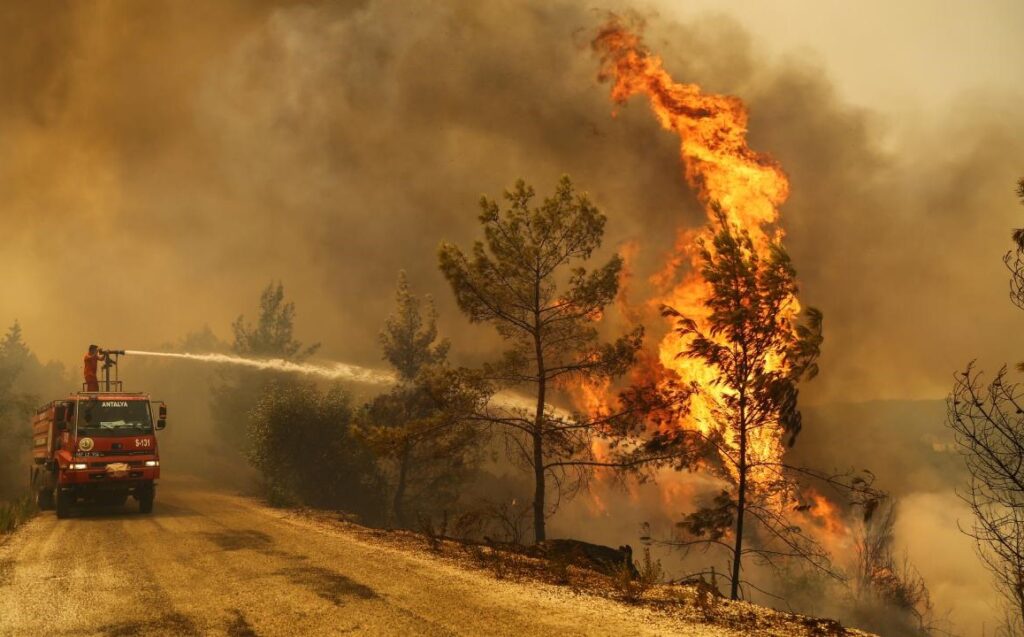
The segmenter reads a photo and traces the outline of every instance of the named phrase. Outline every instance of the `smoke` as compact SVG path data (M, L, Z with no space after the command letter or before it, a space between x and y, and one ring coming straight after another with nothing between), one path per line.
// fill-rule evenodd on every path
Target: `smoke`
M493 357L501 344L489 329L466 324L437 270L435 250L442 238L464 245L479 237L475 203L482 192L495 195L522 175L543 193L565 172L609 215L605 254L629 239L638 242L633 299L644 299L643 279L660 265L678 227L703 223L703 211L680 177L677 141L651 121L645 104L627 104L614 119L586 42L607 14L569 2L285 2L229 0L213 3L44 1L14 4L0 13L0 261L7 271L0 320L20 319L35 352L75 367L86 343L137 343L151 349L207 324L223 337L238 313L248 312L267 281L281 279L297 308L298 339L323 342L323 356L371 369L381 363L375 335L391 307L395 274L404 267L415 290L434 293L455 362L472 365ZM734 20L716 15L681 24L651 15L646 36L675 78L743 97L750 110L750 146L775 156L789 175L792 194L781 215L802 287L801 300L822 309L826 323L821 375L801 395L814 402L938 397L946 393L950 373L975 356L990 368L1006 358L1005 335L1015 333L1021 319L1008 304L1001 256L1020 217L1012 192L1024 146L1024 129L1010 92L997 87L965 96L947 111L909 114L881 103L874 112L845 104L812 56L772 61ZM916 469L891 476L907 494L932 489L933 471ZM830 428L819 443L828 449L845 443L847 434ZM876 446L887 450L900 438L881 429ZM808 416L799 449L820 422ZM201 386L181 393L202 406ZM638 526L616 518L606 525L624 529Z
M4 261L13 272L0 316L19 317L41 355L72 362L85 342L161 342L205 324L226 326L270 279L283 279L299 310L299 329L324 343L326 356L372 366L380 359L373 336L388 307L395 272L407 268L414 287L435 293L446 333L457 334L455 353L472 363L489 357L497 343L486 328L466 328L434 266L436 245L442 237L465 244L475 238L475 203L481 191L494 195L522 174L543 192L565 171L610 215L608 250L631 238L641 245L635 268L641 280L657 266L678 226L701 223L700 209L680 179L675 143L647 118L644 105L627 105L614 120L585 41L606 14L567 3L451 2L444 4L226 2L202 9L161 1L148 3L34 3L6 11L0 26L1 68L0 228L6 239ZM930 114L935 128L911 128L842 103L814 61L764 62L746 32L725 17L680 24L652 17L647 35L675 76L715 91L742 95L751 108L751 146L777 157L791 177L792 195L782 214L806 301L825 311L826 339L822 378L808 389L813 400L941 396L949 371L975 355L997 362L1004 354L997 335L1009 332L1016 318L1005 306L1000 256L1016 213L1010 193L1022 144L1022 129L999 93L964 99L951 114ZM70 327L62 314L70 307L76 315Z

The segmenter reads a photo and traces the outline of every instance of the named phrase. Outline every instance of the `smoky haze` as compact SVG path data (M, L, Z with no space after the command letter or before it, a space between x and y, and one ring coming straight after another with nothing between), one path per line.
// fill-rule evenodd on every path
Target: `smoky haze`
M271 280L282 280L297 309L297 334L305 342L323 341L322 358L381 368L376 335L391 306L397 271L406 269L413 289L434 294L457 364L476 364L500 346L488 328L467 326L436 267L436 248L443 238L465 246L479 235L476 204L481 192L495 197L521 175L545 194L565 172L609 215L604 257L628 240L639 243L633 301L643 301L643 279L660 266L678 228L703 223L703 212L681 177L676 136L662 131L639 99L613 112L587 40L618 2L591 8L569 2L152 2L77 3L49 1L6 5L0 14L0 252L7 271L0 320L20 319L34 352L76 367L88 342L119 348L156 348L163 343L215 343L181 338L206 326L228 341L230 324L242 311L252 318L259 292ZM952 108L903 127L885 117L889 104L868 110L843 103L828 74L810 57L770 61L736 20L712 15L680 24L645 7L646 37L676 79L744 98L750 109L750 146L778 158L790 178L792 193L781 218L802 286L801 299L825 313L825 338L820 375L802 395L814 403L942 397L953 371L975 356L988 368L1021 357L1004 346L1021 322L1009 301L1001 257L1020 218L1012 193L1024 147L1024 127L1010 94L997 87L963 96ZM907 497L934 492L930 484L900 486ZM205 397L177 413L203 418ZM199 375L171 391L195 396ZM152 360L147 377L160 378Z
M323 356L376 365L375 333L389 306L396 272L405 267L415 288L437 296L444 328L467 363L484 357L494 343L485 329L466 330L435 267L435 249L442 237L464 244L476 236L476 201L481 193L497 194L521 175L546 191L561 172L569 173L610 216L608 249L627 239L640 241L639 277L657 267L676 227L699 223L703 216L681 181L674 136L661 132L638 100L613 117L586 40L605 13L565 3L248 3L38 3L5 9L1 21L0 216L9 280L0 315L22 320L28 340L41 355L73 363L91 340L114 347L144 347L210 324L220 334L271 279L282 279L298 306L300 334L324 342ZM767 63L738 23L720 16L679 24L655 16L648 20L648 36L675 77L744 97L751 109L751 145L777 156L792 179L792 196L782 215L807 302L823 309L827 321L823 374L808 390L814 400L941 396L951 370L975 355L997 362L1006 356L999 337L1015 327L999 259L1016 215L1010 194L1024 134L999 93L966 97L931 130L897 138L876 115L841 104L825 72L808 62Z
M519 175L548 190L560 173L569 173L609 215L608 249L625 240L640 241L640 278L662 259L676 227L701 222L701 213L681 181L674 136L660 131L638 99L614 118L586 40L606 13L563 3L221 3L37 3L6 7L0 19L0 132L0 219L5 239L2 262L11 273L0 315L22 319L29 341L41 355L73 363L90 340L118 347L150 346L210 324L219 334L270 279L282 279L299 307L299 332L324 343L324 355L367 365L379 362L374 336L390 303L395 272L406 267L416 289L435 293L446 333L459 334L455 352L473 363L494 344L485 330L466 330L436 270L434 252L441 238L465 244L476 236L475 203L481 193L497 195ZM1007 117L1010 101L994 93L964 98L937 128L895 139L874 114L845 106L814 61L762 62L755 42L727 17L710 17L680 25L655 16L648 20L648 36L675 77L741 96L750 104L752 146L777 157L793 180L793 194L782 219L803 284L803 299L824 310L826 342L820 379L809 390L814 400L936 396L944 394L949 371L976 355L995 361L1007 356L999 337L1015 327L998 258L1017 219L1010 193L1024 141L1020 120Z

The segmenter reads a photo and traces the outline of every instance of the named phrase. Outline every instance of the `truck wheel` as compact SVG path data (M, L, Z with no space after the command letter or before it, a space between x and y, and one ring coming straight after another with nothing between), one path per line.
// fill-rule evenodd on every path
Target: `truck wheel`
M62 491L58 488L56 491L56 512L57 518L62 519L70 517L70 512L72 501L72 493Z
M42 511L52 510L54 507L54 495L53 490L44 487L37 490L37 502L38 508Z
M152 512L153 508L155 493L151 488L143 491L136 496L138 500L140 513L144 514L148 514Z

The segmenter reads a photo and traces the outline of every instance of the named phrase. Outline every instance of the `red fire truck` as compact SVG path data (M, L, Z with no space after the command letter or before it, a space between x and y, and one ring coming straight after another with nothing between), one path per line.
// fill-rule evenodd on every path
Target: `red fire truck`
M155 431L166 427L166 405L161 402L154 403L148 394L124 392L121 380L109 378L111 369L117 370L117 359L124 351L100 350L106 358L104 366L105 379L100 381L100 391L80 391L42 406L33 417L33 465L29 476L41 510L56 509L57 518L69 517L73 505L82 502L122 506L130 495L138 502L140 513L151 513L153 506L156 482L160 475L160 462ZM153 404L158 405L157 418L153 418Z

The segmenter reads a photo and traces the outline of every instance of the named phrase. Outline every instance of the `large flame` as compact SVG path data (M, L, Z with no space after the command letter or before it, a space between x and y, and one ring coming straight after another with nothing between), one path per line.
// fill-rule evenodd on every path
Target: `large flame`
M781 229L776 226L780 206L788 196L789 182L775 160L750 148L746 140L748 116L745 105L736 97L704 93L698 85L675 82L665 70L659 57L648 52L637 35L616 19L601 30L592 45L602 56L602 79L612 80L611 98L618 104L635 95L646 95L654 115L663 128L677 133L680 139L680 155L686 179L713 220L713 206L717 205L732 225L750 234L756 251L766 258L769 239L781 239ZM710 240L712 231L684 228L679 230L673 254L667 260L666 267L651 279L659 291L654 303L672 307L694 320L708 334L706 302L711 290L700 274L699 239ZM659 364L688 382L697 381L705 391L692 397L688 422L674 425L696 427L707 432L718 425L709 410L727 389L713 382L719 371L698 359L679 355L687 350L690 338L671 331L661 341L658 352ZM776 429L766 427L751 432L749 458L755 465L780 461L784 447ZM801 308L794 296L784 310L795 316ZM774 358L782 364L781 352Z
M646 96L655 117L662 127L678 134L684 177L706 209L710 221L714 219L714 206L718 207L732 226L749 233L758 256L767 257L769 241L782 239L782 230L778 227L779 207L789 195L789 181L775 159L751 149L747 142L748 113L742 101L736 97L704 93L698 85L677 82L667 73L660 58L650 53L636 34L618 19L610 21L598 34L591 44L602 60L601 79L612 81L611 99L619 105L636 95ZM709 334L707 301L711 288L701 276L698 244L702 238L710 246L711 226L701 229L679 228L672 253L666 258L664 268L650 279L656 292L647 307L671 306L697 323L703 333ZM685 382L697 382L704 391L693 396L686 420L661 426L693 428L707 433L719 426L710 410L728 389L713 382L719 371L701 360L682 355L688 348L690 338L670 330L661 340L656 356L649 356L643 374L656 378L675 374ZM748 460L756 466L748 476L753 485L767 486L778 478L774 466L781 462L784 451L780 427L764 427L752 431L748 440ZM830 534L840 533L839 513L822 497L814 500L816 522ZM577 391L581 407L593 410L607 403L606 386L591 386ZM782 310L795 319L800 310L799 300L793 296ZM781 507L791 504L790 494L780 493L771 498ZM725 443L734 446L728 455L737 455L733 436L725 436ZM777 365L785 364L782 351L771 357Z

